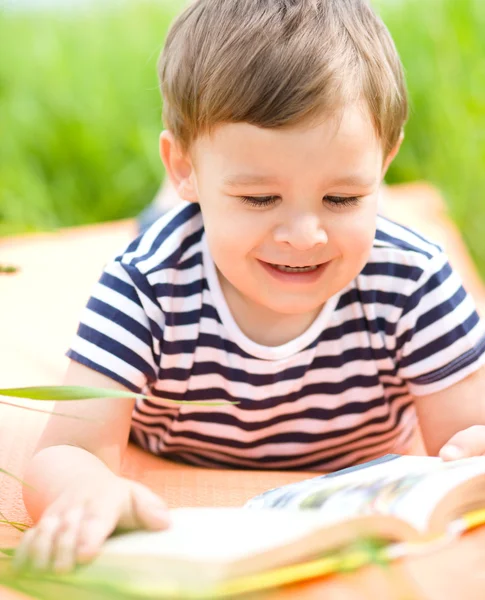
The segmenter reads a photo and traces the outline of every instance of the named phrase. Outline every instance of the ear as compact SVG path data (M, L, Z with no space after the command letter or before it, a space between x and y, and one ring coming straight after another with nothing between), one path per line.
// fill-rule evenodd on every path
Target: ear
M189 154L182 151L179 145L171 132L167 130L163 130L160 136L160 155L166 170L167 175L178 194L183 199L190 202L198 202L198 197L195 180L195 174L193 165Z
M401 129L401 133L397 142L395 146L387 156L384 162L382 172L382 178L383 180L390 165L398 153L404 138L404 133Z

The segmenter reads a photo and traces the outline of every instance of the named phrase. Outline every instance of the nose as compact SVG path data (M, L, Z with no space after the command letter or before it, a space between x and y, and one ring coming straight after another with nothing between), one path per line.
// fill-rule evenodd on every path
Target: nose
M274 232L274 238L276 242L285 243L290 245L294 248L302 251L311 249L318 245L327 244L328 240L328 236L317 215L308 214L302 214L288 218L285 222L278 225Z

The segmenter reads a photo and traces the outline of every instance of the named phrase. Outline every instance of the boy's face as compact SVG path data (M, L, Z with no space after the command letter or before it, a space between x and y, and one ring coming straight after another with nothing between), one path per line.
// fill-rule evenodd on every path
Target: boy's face
M329 119L320 124L282 129L264 129L244 123L219 125L211 134L199 137L191 147L191 171L186 167L182 196L200 202L208 243L226 295L248 304L253 310L262 309L279 315L316 314L325 302L358 275L368 259L375 233L379 186L383 175L383 153L369 116L360 106L346 108L339 120Z

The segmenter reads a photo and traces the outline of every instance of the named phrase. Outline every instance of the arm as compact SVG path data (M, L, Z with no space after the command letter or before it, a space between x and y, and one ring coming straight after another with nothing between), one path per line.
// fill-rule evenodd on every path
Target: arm
M36 525L25 534L17 550L14 564L18 569L31 562L39 570L52 568L61 572L69 571L75 563L88 561L95 556L104 540L118 527L125 529L141 528L157 530L166 527L169 520L164 502L150 490L141 484L119 476L120 466L127 443L134 400L119 398L56 403L57 408L82 420L52 415L23 477L31 487L24 487L24 499L26 506ZM65 380L66 385L82 385L125 389L108 378L73 361L69 367Z
M35 490L24 486L24 502L33 519L37 520L48 505L52 503L67 486L89 472L90 478L96 474L107 477L119 473L123 456L127 445L134 399L116 398L112 399L86 400L56 403L55 410L78 418L72 418L61 416L51 416L35 450L34 455L28 466L25 479ZM71 362L65 377L64 385L80 385L125 390L120 384L76 362Z
M452 459L485 454L485 365L475 372L446 389L426 396L415 397L415 402L418 418L426 448L429 454L434 455L440 454L443 459Z

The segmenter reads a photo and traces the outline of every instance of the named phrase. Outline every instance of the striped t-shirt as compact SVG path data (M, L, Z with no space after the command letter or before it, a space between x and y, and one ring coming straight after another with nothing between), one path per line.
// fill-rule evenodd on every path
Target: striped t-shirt
M216 269L207 247L199 205L184 203L157 221L106 268L86 308L68 356L137 392L146 391L156 400L137 399L132 420L132 439L155 454L207 466L334 470L390 452L405 452L413 436L416 422L413 398L447 388L477 369L485 360L484 328L470 299L441 249L410 230L379 217L374 244L365 268L349 285L328 300L313 324L300 336L279 347L264 347L247 338L234 321L220 287ZM219 406L190 405L196 400L232 401ZM168 403L165 399L189 401L181 406Z

